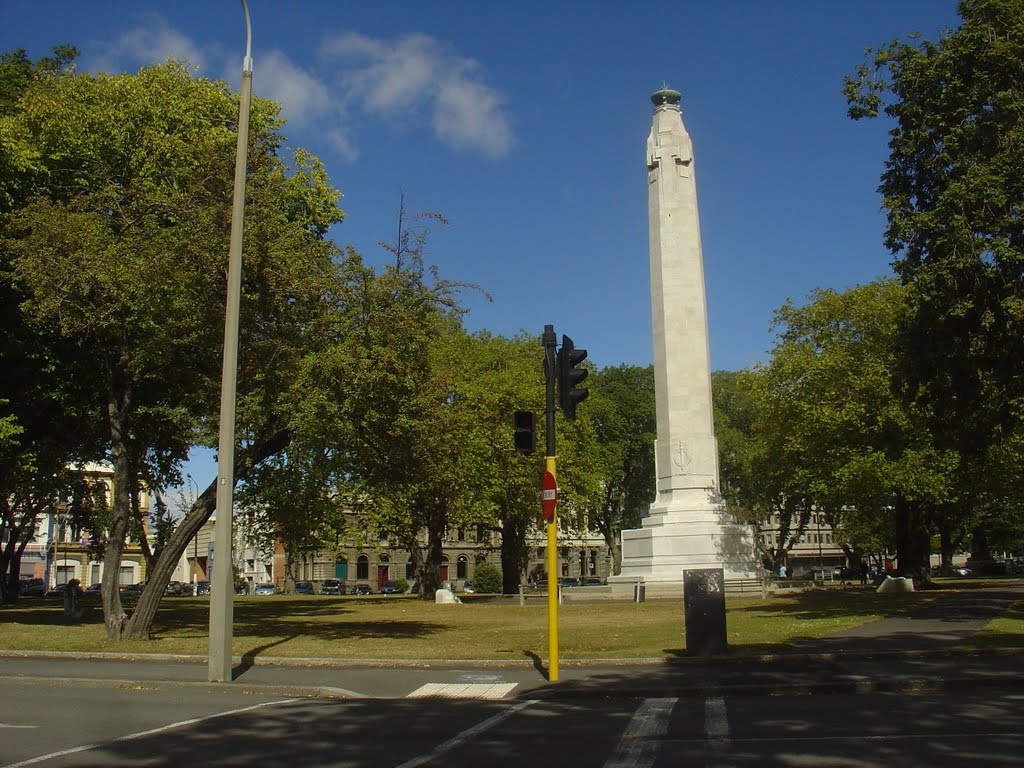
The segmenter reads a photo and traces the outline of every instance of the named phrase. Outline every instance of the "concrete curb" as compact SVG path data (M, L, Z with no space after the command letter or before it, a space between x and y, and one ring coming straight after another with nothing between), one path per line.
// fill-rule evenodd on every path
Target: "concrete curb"
M824 651L739 655L617 658L559 659L560 668L573 668L649 666L680 666L772 664L789 662L912 659L1024 656L1024 647L996 647L988 648L955 647L938 649ZM531 659L408 659L404 660L233 656L233 664L266 667L380 668L385 669L410 668L528 668L537 666ZM0 649L0 658L40 658L195 664L207 664L207 656L186 654L36 651Z

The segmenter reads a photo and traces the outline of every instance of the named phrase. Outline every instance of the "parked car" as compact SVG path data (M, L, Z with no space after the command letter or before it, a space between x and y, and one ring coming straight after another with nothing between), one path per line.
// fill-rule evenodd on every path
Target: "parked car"
M197 581L196 584L196 594L201 596L204 595L210 595L210 581Z
M315 592L312 582L308 581L297 581L294 585L294 593L297 594L313 595Z
M191 594L191 584L179 581L170 581L165 589L165 595L178 596L187 594Z
M560 582L561 587L574 587L579 586L579 580L574 577L563 577Z
M372 594L372 590L368 584L358 584L353 587L352 592L353 595L368 595Z
M583 581L583 586L602 586L606 583L599 577L593 576L595 577L586 577Z
M255 595L272 595L277 593L277 587L272 583L264 583L256 585L254 592Z
M381 594L401 594L397 581L390 580L384 582L381 588Z
M135 584L122 586L120 590L121 596L137 596L141 595L145 588L147 582L141 582Z
M102 583L94 583L87 588L84 592L85 595L94 596L100 596L102 593Z
M19 594L22 596L42 596L47 592L46 585L43 579L39 578L29 578L25 579L21 579L19 583Z
M321 593L325 595L340 595L345 594L345 582L338 579L325 579L321 585Z
M972 575L972 570L964 566L956 566L952 569L955 576L968 576Z
M47 597L62 597L67 584L58 584L44 594Z
M475 593L475 588L472 581L466 581L463 586L463 593Z

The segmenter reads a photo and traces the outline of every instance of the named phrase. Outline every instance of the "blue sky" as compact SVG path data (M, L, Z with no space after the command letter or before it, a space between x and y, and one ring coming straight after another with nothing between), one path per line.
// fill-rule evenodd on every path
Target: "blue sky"
M883 248L878 180L886 154L887 126L881 121L854 123L846 117L841 78L863 60L864 50L915 31L932 38L957 23L954 0L746 0L650 2L472 2L465 0L350 2L251 0L255 93L283 103L288 140L321 156L349 216L331 235L371 258L384 258L377 241L393 238L400 192L409 210L439 210L452 224L431 236L427 257L448 278L480 284L494 299L467 292L468 326L505 334L540 333L548 322L574 339L597 365L648 364L652 360L646 207L645 143L651 120L650 94L665 82L682 92L683 119L694 143L713 368L737 370L767 359L773 309L818 287L845 288L889 273L890 256ZM80 69L128 72L171 56L188 58L201 74L239 84L245 32L241 5L234 0L0 2L0 51L24 47L34 58L67 41L81 48Z

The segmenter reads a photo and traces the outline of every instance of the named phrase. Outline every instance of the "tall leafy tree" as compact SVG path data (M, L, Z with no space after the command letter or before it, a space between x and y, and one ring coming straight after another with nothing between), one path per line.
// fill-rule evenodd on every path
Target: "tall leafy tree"
M0 364L5 372L0 382L0 418L7 427L0 453L0 554L0 598L5 601L17 599L21 555L34 534L40 514L56 510L60 498L72 498L69 466L102 456L104 442L100 431L101 423L92 409L81 406L96 378L82 372L80 365L89 359L78 344L57 338L49 326L37 327L27 321L19 309L26 296L14 280L12 253L0 244L0 326L5 330L0 340ZM31 194L33 173L39 161L25 131L14 130L16 122L7 118L18 111L22 95L29 89L72 73L76 52L71 46L58 46L53 55L32 61L23 50L0 54L0 156L0 228L5 215L25 204Z
M596 485L597 495L589 509L589 524L601 533L612 554L613 572L618 573L621 566L621 530L639 526L655 495L654 441L657 433L653 367L622 365L601 369L587 382L592 393L579 413L585 412L593 427L600 481Z
M158 597L141 601L129 626L115 585L125 536L133 519L131 499L144 479L159 485L175 478L176 469L215 411L223 322L224 289L238 99L225 84L192 77L183 65L172 62L127 75L79 75L34 80L2 127L23 138L38 160L31 172L36 192L6 218L4 246L10 253L18 288L26 295L21 310L30 323L80 347L90 366L82 375L95 377L94 406L102 415L115 476L104 568L104 611L109 637L146 636ZM298 151L289 165L279 154L282 140L276 104L256 99L251 120L243 309L240 413L245 437L240 465L265 456L285 425L268 426L277 397L272 386L299 342L310 313L318 311L334 250L323 237L328 226L341 219L337 196L315 158ZM208 492L155 567L155 582L168 576L187 539L210 513Z
M864 530L866 520L882 526L888 509L895 515L896 547L901 571L922 580L928 577L929 539L938 507L956 498L951 481L957 457L936 447L928 427L928 416L915 399L904 395L902 381L895 374L901 352L899 330L906 313L905 291L895 282L882 280L841 292L818 289L802 307L788 302L776 315L779 338L770 363L762 369L758 378L762 408L761 428L767 429L769 456L789 457L778 465L787 468L788 494L802 499L802 506L828 515L832 528L841 535ZM853 561L859 562L865 544L847 537L842 543Z
M974 509L982 526L1003 503L985 503L986 496L1019 497L1021 478L1019 459L1008 466L1004 458L1019 442L1024 395L1024 247L1024 120L1024 4L1019 0L962 0L957 7L963 23L936 41L920 39L896 40L873 51L844 86L853 119L887 116L891 121L889 152L880 186L888 224L884 236L900 280L909 287L910 311L905 328L906 376L917 385L914 392L928 403L935 440L961 457L962 504L978 499Z

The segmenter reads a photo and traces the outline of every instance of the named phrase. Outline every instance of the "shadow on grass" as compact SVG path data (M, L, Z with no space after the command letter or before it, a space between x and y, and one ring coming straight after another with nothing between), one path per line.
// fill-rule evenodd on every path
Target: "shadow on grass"
M268 649L298 637L309 637L325 641L392 639L396 640L423 639L445 631L445 624L422 621L391 620L383 617L348 621L345 616L356 613L354 606L347 606L345 600L310 598L252 602L239 600L234 607L234 632L236 636L248 636L259 640L274 638L272 642L256 647L245 655L253 658ZM209 600L205 598L164 598L157 612L150 633L151 640L185 639L208 636L209 624ZM102 604L98 600L88 602L89 609L82 619L69 619L63 615L63 603L60 599L38 598L12 605L0 615L0 620L41 628L88 624L103 624ZM130 614L136 601L125 601L124 608ZM361 600L360 605L376 601Z

